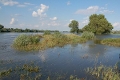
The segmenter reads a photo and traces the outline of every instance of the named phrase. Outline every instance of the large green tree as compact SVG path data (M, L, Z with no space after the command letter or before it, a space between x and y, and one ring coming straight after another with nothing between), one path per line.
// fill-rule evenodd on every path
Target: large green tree
M99 34L110 33L113 28L114 27L110 24L112 23L109 23L103 14L100 14L96 15L98 14L94 14L89 17L89 21L88 25L84 26L82 30L85 31L94 32L92 33Z
M71 28L70 32L75 33L75 32L78 33L79 31L79 27L78 29L79 24L78 21L74 20L73 19L69 25L70 29Z

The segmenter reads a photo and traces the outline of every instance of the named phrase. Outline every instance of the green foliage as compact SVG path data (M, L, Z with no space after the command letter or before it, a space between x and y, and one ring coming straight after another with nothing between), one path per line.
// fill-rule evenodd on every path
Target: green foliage
M50 35L52 33L48 30L46 30L43 35Z
M81 37L89 40L92 39L96 38L95 37L94 33L86 31L82 33Z
M4 28L4 26L0 24L0 29Z
M14 40L13 45L16 46L25 46L33 44L37 44L40 40L40 36L38 35L27 35L24 34L20 35Z
M70 29L71 28L70 32L75 33L75 32L78 33L79 31L78 27L79 25L78 21L74 20L73 19L69 25Z
M109 38L108 39L104 39L101 41L101 45L102 44L113 46L117 46L120 47L120 38Z
M114 27L110 24L112 23L109 23L103 14L98 14L100 15L94 14L89 17L89 21L88 25L84 26L82 30L85 31L94 32L92 33L99 34L110 33L113 28Z

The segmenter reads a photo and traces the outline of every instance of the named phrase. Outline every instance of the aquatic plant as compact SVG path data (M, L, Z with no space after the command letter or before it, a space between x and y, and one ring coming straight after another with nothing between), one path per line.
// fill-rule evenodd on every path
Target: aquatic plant
M16 66L15 68L10 68L6 70L0 71L0 79L4 78L5 77L11 77L14 73L16 76L20 76L20 80L39 80L41 78L42 74L40 72L40 67L38 66L33 65L35 64L25 64L22 66L18 66L20 67ZM33 76L32 74L37 74Z
M120 75L116 70L118 69L115 67L107 67L102 65L94 68L87 68L86 72L87 70L87 73L91 74L91 75L96 77L97 78L101 80L119 80L120 79Z
M94 38L96 39L93 40L95 44L101 44L101 39Z
M101 42L101 44L113 46L117 46L120 47L120 38L106 38L108 39L103 39Z
M96 38L95 37L94 33L86 31L82 33L81 37L89 40L92 39Z

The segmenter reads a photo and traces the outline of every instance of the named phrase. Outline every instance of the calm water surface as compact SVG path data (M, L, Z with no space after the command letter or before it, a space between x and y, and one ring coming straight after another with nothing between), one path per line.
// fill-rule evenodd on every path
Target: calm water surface
M52 48L42 51L31 51L33 52L18 51L12 48L11 46L14 39L15 38L22 33L0 33L0 70L4 70L9 68L13 68L16 66L21 66L21 65L33 62L36 65L41 67L42 79L43 80L47 80L45 79L49 76L52 80L54 80L58 77L64 77L65 80L69 80L70 75L77 76L75 77L81 78L85 78L88 80L97 80L92 77L89 76L85 71L86 68L89 67L93 67L98 66L101 64L105 65L106 66L114 66L119 60L120 48L118 47L112 47L104 45L96 44L95 45L92 41L88 41L88 42L84 44L68 45L67 45L63 47L58 47ZM120 35L97 35L97 38L101 39L106 38L120 38ZM9 79L19 80L19 77L17 76L11 76L13 77L2 78L2 80L11 80ZM28 32L27 34L29 34ZM61 80L63 80L62 78Z

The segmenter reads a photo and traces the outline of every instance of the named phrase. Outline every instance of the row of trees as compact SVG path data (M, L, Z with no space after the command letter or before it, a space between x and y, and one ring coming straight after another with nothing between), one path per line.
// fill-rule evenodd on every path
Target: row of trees
M16 29L12 28L4 28L4 26L0 24L0 32L45 32L47 30L42 30L30 29L22 29L14 28ZM57 32L59 30L55 30L53 31L51 30L50 32Z
M93 32L95 34L103 34L110 33L113 28L114 27L110 24L112 23L109 23L103 14L98 14L100 15L94 14L90 16L89 19L89 23L86 25L81 29L78 28L79 24L78 21L74 20L73 19L69 25L70 29L71 28L70 32L74 33L77 32L75 33L87 31L89 32Z

